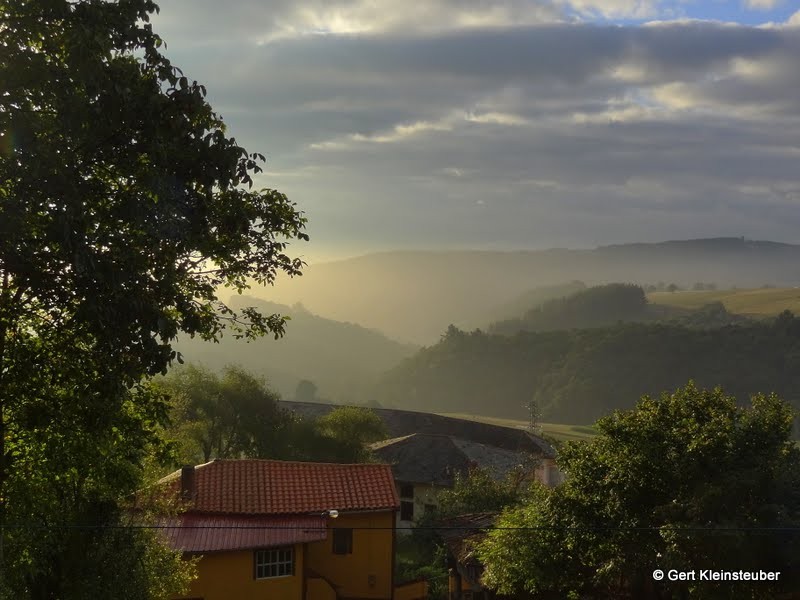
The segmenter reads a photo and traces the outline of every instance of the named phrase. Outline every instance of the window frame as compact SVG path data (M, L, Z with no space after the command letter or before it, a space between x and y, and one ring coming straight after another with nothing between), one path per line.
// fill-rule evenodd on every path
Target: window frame
M283 577L290 577L295 575L295 550L294 546L284 546L280 547L256 549L253 553L253 575L255 580L262 580L273 579ZM269 574L271 566L275 568L275 574ZM281 553L288 552L288 560Z
M414 521L414 502L409 500L401 500L400 505L400 521ZM405 518L409 516L410 512L410 518Z
M345 555L353 553L353 528L344 528L336 527L332 529L332 553L338 555Z

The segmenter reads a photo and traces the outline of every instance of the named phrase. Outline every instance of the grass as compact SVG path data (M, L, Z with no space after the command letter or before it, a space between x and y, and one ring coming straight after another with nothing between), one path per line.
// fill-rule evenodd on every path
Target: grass
M547 423L541 423L541 430L543 435L559 441L588 440L597 434L591 426ZM461 413L439 413L444 416L469 420L508 427L523 429L527 428L528 424L527 420L522 420L508 419Z
M656 292L646 295L652 303L688 309L696 309L713 302L721 302L729 312L736 314L758 316L765 316L776 315L787 309L800 315L800 288L761 288L755 289L700 291Z

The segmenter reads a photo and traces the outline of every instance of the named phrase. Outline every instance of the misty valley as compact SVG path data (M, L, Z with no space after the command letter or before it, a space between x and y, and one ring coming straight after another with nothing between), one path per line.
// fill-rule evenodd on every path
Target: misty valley
M703 387L721 386L744 403L753 393L774 391L796 405L800 400L800 324L791 311L800 309L800 290L788 284L800 282L800 246L734 239L716 239L600 248L594 251L548 251L536 253L446 253L368 256L337 263L313 265L297 285L293 307L250 297L235 297L234 304L290 316L286 338L248 342L223 338L219 344L183 340L177 346L187 361L217 370L234 363L264 376L282 398L524 420L528 418L528 404L535 401L543 421L586 426L615 410L631 408L642 395L677 389L691 379ZM314 383L314 395L297 397L297 385L303 380ZM393 334L419 340L423 345L393 340ZM415 270L399 268L398 261L416 265ZM348 321L334 320L327 315L339 315Z
M787 0L418 0L0 0L0 600L790 600L800 598L800 60L800 6Z

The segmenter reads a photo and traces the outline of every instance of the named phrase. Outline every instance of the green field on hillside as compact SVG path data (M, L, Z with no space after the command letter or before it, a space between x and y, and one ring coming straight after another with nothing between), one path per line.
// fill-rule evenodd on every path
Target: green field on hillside
M588 426L561 424L541 423L542 435L561 441L584 440L592 439L596 434L592 427ZM444 416L482 422L490 424L523 429L527 428L528 422L524 420L507 419L490 417L486 416L460 413L438 413Z
M777 315L786 309L800 315L800 288L760 288L753 289L698 291L656 292L647 294L648 300L652 303L688 309L696 309L708 304L720 301L730 313L745 315L755 315L762 316Z

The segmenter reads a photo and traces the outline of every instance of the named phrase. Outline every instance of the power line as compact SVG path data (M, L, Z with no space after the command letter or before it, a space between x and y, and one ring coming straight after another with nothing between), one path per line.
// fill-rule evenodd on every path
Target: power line
M800 526L786 527L709 527L649 526L637 527L603 526L495 526L488 527L472 526L401 526L397 527L383 526L352 526L345 529L358 530L438 531L472 531L479 532L502 531L622 531L637 532L658 531L720 533L738 533L742 532L763 533L800 533ZM11 529L52 530L69 529L154 530L196 529L201 530L296 530L305 532L329 530L323 527L258 525L247 526L209 525L134 525L84 524L52 524L6 523L3 528Z

